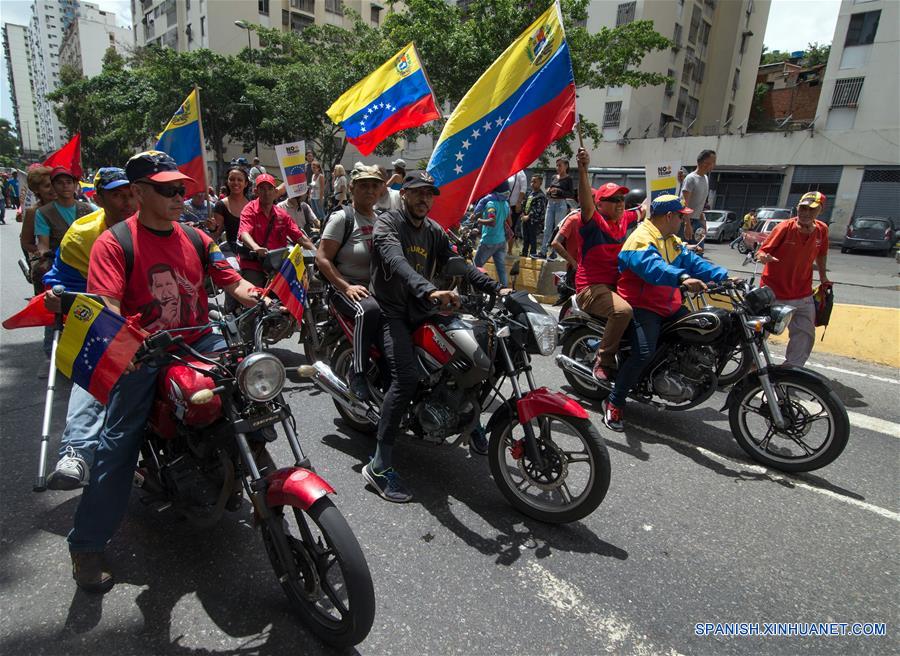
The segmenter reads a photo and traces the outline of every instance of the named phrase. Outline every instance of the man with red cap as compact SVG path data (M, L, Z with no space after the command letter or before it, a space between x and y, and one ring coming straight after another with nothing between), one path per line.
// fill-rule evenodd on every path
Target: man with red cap
M257 175L255 184L257 197L248 203L241 212L238 238L244 245L239 247L241 272L245 278L260 287L265 285L266 277L260 261L269 251L287 246L289 240L293 243L304 243L305 247L312 249L312 245L285 209L274 205L279 193L276 180L272 175L263 172Z
M603 381L615 379L616 357L620 341L632 318L632 307L615 291L619 276L618 257L629 227L644 218L645 209L625 211L625 197L630 189L614 183L606 183L596 190L591 189L588 175L589 153L580 147L576 157L579 169L579 200L581 207L581 255L575 275L576 299L579 308L591 314L607 319L604 335L597 352L594 368L594 376Z
M826 202L826 197L821 192L812 191L802 195L797 208L797 215L777 225L757 252L757 260L765 265L761 280L761 285L770 287L775 294L778 304L793 306L795 311L789 324L789 340L786 352L786 364L799 367L805 364L813 348L815 339L815 308L812 285L812 269L814 261L818 270L820 282L823 286L831 286L826 271L826 260L829 243L827 225L817 219Z
M90 253L86 291L101 296L109 309L126 317L140 315L140 324L148 331L203 325L208 322L208 302L203 280L208 273L216 284L246 306L256 305L258 292L232 268L208 235L179 223L185 195L184 181L192 179L179 171L173 158L161 151L146 151L131 157L124 170L137 196L140 208L137 214L105 230L97 239ZM148 415L154 402L158 367L145 363L121 377L111 392L88 487L84 488L68 538L73 565L73 576L80 588L92 592L107 592L114 583L103 553L126 511L136 463ZM209 353L226 347L222 337L211 332L192 331L183 333L184 340L196 350Z

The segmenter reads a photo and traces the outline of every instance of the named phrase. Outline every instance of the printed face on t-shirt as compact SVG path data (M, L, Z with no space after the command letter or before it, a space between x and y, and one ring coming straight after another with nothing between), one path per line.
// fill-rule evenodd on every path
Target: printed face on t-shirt
M182 319L183 309L183 303L191 303L191 298L182 299L182 291L175 272L169 265L162 264L151 268L148 273L150 293L154 300L148 309L153 315L157 315L157 329L163 329L174 328L183 326ZM192 287L190 284L184 287Z

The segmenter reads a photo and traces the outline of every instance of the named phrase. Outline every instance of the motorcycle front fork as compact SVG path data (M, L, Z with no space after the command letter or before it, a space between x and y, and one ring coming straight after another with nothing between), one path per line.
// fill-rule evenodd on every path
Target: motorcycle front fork
M782 430L787 427L787 423L781 411L781 400L780 393L774 384L770 376L770 372L772 364L767 342L764 338L759 341L759 345L754 338L753 342L756 347L751 350L761 386L764 391L773 422L778 429ZM745 327L745 332L749 332L749 328Z
M498 341L503 364L505 368L505 373L512 386L515 400L520 400L524 396L515 373L515 367L504 338L500 337ZM543 469L545 465L532 424L528 421L521 424L525 434L525 446L527 455L538 469ZM530 390L534 390L536 386L530 363L524 369Z

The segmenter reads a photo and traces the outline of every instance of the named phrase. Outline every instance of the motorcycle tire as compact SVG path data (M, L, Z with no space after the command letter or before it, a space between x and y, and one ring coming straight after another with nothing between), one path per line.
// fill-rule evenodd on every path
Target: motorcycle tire
M744 243L743 241L739 242L738 241L737 247L736 247L739 253L743 255L746 255L750 250Z
M579 362L592 369L594 362L594 354L587 358L587 352L592 350L585 342L590 339L595 340L598 344L602 336L587 327L579 327L571 332L563 343L561 353ZM601 400L609 396L609 391L599 385L592 385L576 375L563 370L565 378L576 394L584 398L595 400Z
M341 648L351 647L363 641L371 630L375 613L375 595L370 571L359 543L343 516L329 498L323 496L306 511L290 506L272 506L272 521L281 521L281 528L274 528L284 532L298 568L299 576L293 580L288 576L275 550L270 532L273 528L263 525L263 537L269 559L286 595L306 626L319 638L330 645ZM338 572L343 580L336 589L331 578ZM310 571L309 562L315 563L316 574ZM312 521L314 528L305 522ZM288 520L291 514L295 522Z
M834 461L842 452L848 443L850 426L846 409L840 399L826 383L805 373L788 369L775 369L769 373L773 385L781 387L782 391L793 389L804 393L812 399L804 401L792 401L790 405L782 403L782 411L792 420L788 435L777 434L756 442L751 432L748 419L755 415L768 424L766 435L774 430L762 387L758 378L746 384L733 399L729 408L729 422L732 433L738 443L752 459L768 467L786 472L805 472L822 468ZM818 415L825 411L830 424L827 436L818 447L811 448L799 437L806 437ZM796 457L783 453L770 450L772 437L780 437L787 445L803 443L810 452ZM814 400L822 409L810 417L808 407ZM758 410L754 410L750 402L759 396Z
M610 479L610 462L608 450L601 436L590 420L565 415L545 414L532 419L536 435L541 435L540 420L558 421L568 428L565 434L569 436L577 435L584 450L582 459L567 461L564 471L566 477L558 482L547 479L547 484L530 477L529 460L524 451L518 459L510 461L514 449L524 433L515 414L511 414L508 421L501 422L493 428L489 441L488 456L490 469L495 482L503 495L511 505L524 515L546 523L559 524L577 521L591 514L602 502L608 490ZM549 493L542 496L549 497L552 488L556 490L568 489L569 464L588 463L589 470L584 490L574 497L569 489L570 501L560 492L559 497L563 502L557 509L547 500L526 494L531 487ZM561 448L552 441L552 433L548 430L550 445L539 437L543 450L551 459L551 476L557 472L562 459L560 455ZM521 474L522 481L531 480L530 484L524 487L512 480L512 471ZM543 477L545 472L534 472ZM514 431L520 434L514 438Z
M349 379L349 375L353 357L352 344L343 339L332 356L332 367L335 374L343 381L347 383ZM355 414L334 399L334 404L343 421L354 430L361 433L374 434L377 430L377 424L370 421L366 418ZM372 392L370 384L370 395Z

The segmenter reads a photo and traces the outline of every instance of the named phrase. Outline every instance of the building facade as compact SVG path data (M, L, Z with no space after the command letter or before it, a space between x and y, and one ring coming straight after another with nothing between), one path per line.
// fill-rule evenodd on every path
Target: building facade
M118 26L116 14L100 10L97 16L98 20L86 17L74 20L65 32L59 54L60 67L70 66L84 76L92 77L102 72L102 60L107 50L111 47L124 56L130 53L133 48L134 38L131 28Z
M33 74L28 49L28 26L6 23L3 26L3 46L10 88L10 99L16 129L19 136L21 150L26 159L38 156L41 151L38 129L38 118L36 101L33 91Z

